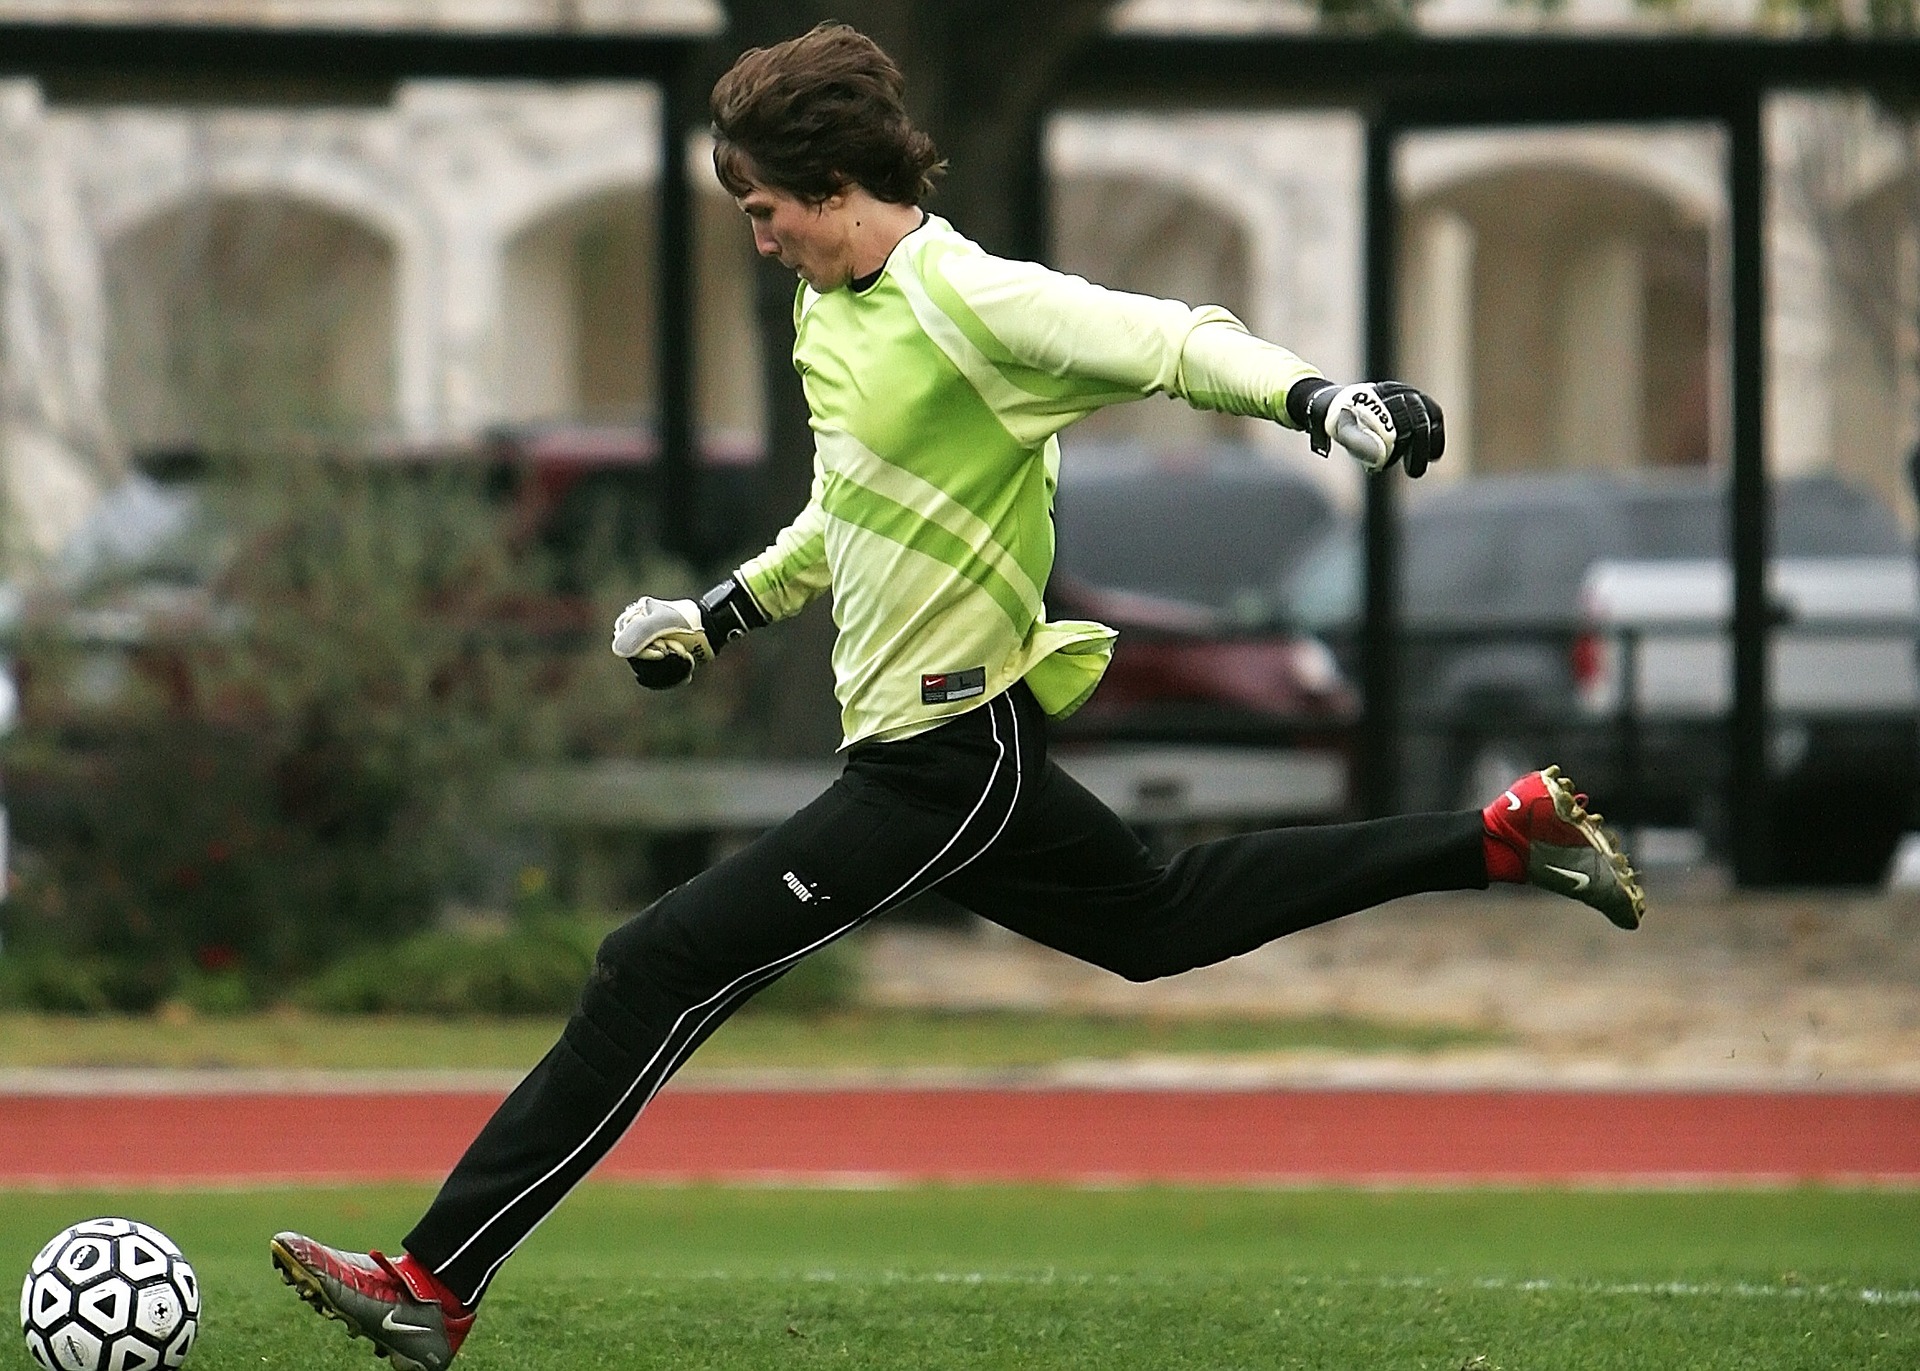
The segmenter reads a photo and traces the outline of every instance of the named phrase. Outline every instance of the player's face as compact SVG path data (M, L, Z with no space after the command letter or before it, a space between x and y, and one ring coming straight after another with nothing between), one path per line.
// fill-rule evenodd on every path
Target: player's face
M845 215L847 198L840 194L816 204L780 190L754 185L745 196L736 197L736 202L751 222L756 250L763 256L774 257L818 291L830 291L845 285L852 275L852 250Z

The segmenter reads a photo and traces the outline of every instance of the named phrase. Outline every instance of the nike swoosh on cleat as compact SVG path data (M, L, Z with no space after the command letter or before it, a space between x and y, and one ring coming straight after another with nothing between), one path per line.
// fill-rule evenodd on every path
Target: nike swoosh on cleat
M1587 874L1545 863L1545 869L1567 878L1573 883L1573 889L1576 893L1585 890L1591 882L1591 878Z
M397 1333L418 1332L432 1332L431 1327L422 1325L417 1325L396 1321L393 1310L388 1310L380 1324L383 1329Z
M1505 797L1508 802L1507 808L1510 812L1519 810L1522 806L1522 800L1511 790L1505 791Z

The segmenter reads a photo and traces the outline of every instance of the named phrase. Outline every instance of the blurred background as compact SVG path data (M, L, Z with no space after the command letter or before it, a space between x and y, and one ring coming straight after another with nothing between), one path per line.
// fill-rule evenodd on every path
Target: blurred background
M692 691L643 696L603 647L611 617L637 593L692 593L759 548L801 505L810 453L787 353L792 281L756 258L697 131L705 88L736 52L827 17L806 4L691 1L0 0L0 22L434 34L656 40L678 53L679 81L443 78L175 81L25 74L0 81L0 705L8 867L0 923L0 1005L32 1012L564 1011L601 930L825 787L837 738L825 605L727 654ZM1709 966L1746 1008L1701 1013L1710 1038L1790 984L1813 998L1780 1063L1821 1063L1821 1025L1866 1012L1881 1059L1911 1058L1920 1018L1906 943L1919 879L1914 481L1920 480L1920 128L1913 111L1833 88L1771 95L1764 106L1764 443L1770 492L1768 892L1740 888L1728 863L1745 811L1733 785L1731 220L1728 134L1714 122L1411 131L1394 143L1397 371L1447 406L1447 460L1398 498L1398 808L1477 807L1526 768L1558 760L1593 793L1648 867L1657 924L1626 953L1527 901L1477 896L1469 931L1444 933L1426 904L1151 991L1099 984L930 899L768 993L804 1010L869 1004L1359 1017L1590 1046L1687 1001ZM894 52L954 171L932 208L995 250L1028 253L1111 286L1222 306L1339 378L1366 371L1366 121L1349 109L1064 102L1065 71L1112 39L1361 35L1912 37L1910 8L1726 3L1254 0L947 6L875 2L837 7ZM1233 829L1362 813L1368 499L1354 467L1311 456L1301 435L1159 399L1107 410L1065 434L1052 612L1098 616L1124 630L1108 683L1058 737L1065 763L1163 848ZM670 470L660 311L685 298L692 479ZM664 165L686 157L687 241L663 243ZM1614 988L1591 1004L1561 992L1579 980Z

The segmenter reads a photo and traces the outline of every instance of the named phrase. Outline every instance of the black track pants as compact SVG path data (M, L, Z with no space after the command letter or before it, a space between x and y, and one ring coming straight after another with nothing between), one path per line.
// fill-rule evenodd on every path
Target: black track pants
M1486 886L1480 815L1468 812L1269 831L1197 845L1162 866L1108 809L1047 759L1043 715L1023 685L917 738L853 747L842 775L827 792L783 824L662 898L607 938L576 1010L558 1041L477 1136L404 1246L470 1304L477 1302L502 1261L611 1148L680 1063L740 1004L799 960L916 893L932 888L1021 934L1137 981L1170 975L1250 951L1278 937L1402 895Z

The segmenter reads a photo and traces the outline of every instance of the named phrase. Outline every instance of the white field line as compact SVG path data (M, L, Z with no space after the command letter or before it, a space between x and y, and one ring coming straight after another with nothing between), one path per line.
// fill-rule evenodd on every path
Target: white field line
M1521 1293L1555 1293L1607 1297L1653 1297L1708 1300L1779 1300L1887 1306L1920 1306L1920 1289L1859 1287L1824 1284L1733 1282L1611 1282L1539 1278L1517 1279L1493 1277L1452 1280L1422 1276L1349 1277L1325 1275L1275 1276L1276 1283L1300 1289L1346 1288L1439 1291L1464 1289ZM884 1284L1075 1286L1154 1284L1156 1276L1142 1273L968 1272L883 1270L877 1273L813 1268L799 1274L802 1279L820 1283L877 1281ZM687 1274L694 1280L732 1280L738 1275L721 1269Z

